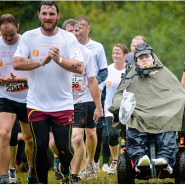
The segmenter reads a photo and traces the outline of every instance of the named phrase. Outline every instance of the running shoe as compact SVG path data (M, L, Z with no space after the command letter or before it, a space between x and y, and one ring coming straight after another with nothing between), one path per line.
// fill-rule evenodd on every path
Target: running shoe
M64 176L63 174L62 177L61 184L73 184L73 179L71 175L71 174Z
M55 179L57 180L61 180L62 178L61 172L59 170L59 164L58 164L55 169Z
M104 171L102 172L107 172L108 168L109 168L108 163L104 163L106 164L103 164L102 170Z
M100 162L99 159L97 163L95 163L94 169L99 172L100 172L99 163Z
M135 171L138 172L139 172L141 171L137 168L140 166L146 166L147 167L148 165L151 170L152 166L151 166L149 157L146 155L143 156L143 157L139 159L138 165L135 167Z
M9 183L12 184L17 184L17 182L16 169L14 168L12 168L8 170L9 178Z
M21 167L21 171L22 173L30 171L29 170L29 169L28 165L23 166Z
M94 167L95 166L95 162L94 161L92 162L87 162L87 179L93 179L97 178L97 173Z
M110 164L112 165L107 169L107 174L110 175L115 175L117 171L117 163L118 162L114 161Z
M73 184L82 184L80 182L80 178L78 176L74 176L76 177L73 177Z
M83 180L87 178L87 173L85 169L81 169L79 175L77 176L79 176L81 180Z
M28 175L27 180L28 180L28 184L38 184L38 180L34 178L33 177Z
M171 174L173 173L173 169L172 168L165 159L161 158L157 158L159 159L153 159L151 160L155 162L155 165L159 165L162 164L160 165L164 164L168 165L167 168L167 169L170 175Z

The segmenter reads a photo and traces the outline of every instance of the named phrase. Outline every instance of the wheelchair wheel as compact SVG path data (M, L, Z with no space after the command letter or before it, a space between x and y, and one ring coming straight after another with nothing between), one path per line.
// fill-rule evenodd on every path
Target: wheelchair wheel
M117 178L118 184L135 184L133 172L131 164L131 160L129 158L126 153L121 153L118 159L117 172Z
M185 153L184 151L182 152L178 152L177 155L176 159L176 163L173 170L174 170L175 178L175 184L185 183Z

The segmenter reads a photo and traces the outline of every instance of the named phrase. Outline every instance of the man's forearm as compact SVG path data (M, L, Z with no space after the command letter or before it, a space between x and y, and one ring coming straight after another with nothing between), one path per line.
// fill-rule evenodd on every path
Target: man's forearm
M17 81L14 83L26 83L27 81L27 76L23 76L25 77L17 77Z
M90 79L88 77L88 84L90 91L92 97L96 106L96 108L102 108L101 101L100 89L99 89L97 81L95 77Z
M13 66L15 70L23 70L27 71L35 69L41 66L40 61L41 60L34 60L26 58L20 57L14 57L13 62Z
M84 68L84 63L79 61L70 59L62 58L62 63L58 63L61 67L69 71L80 74L83 72Z

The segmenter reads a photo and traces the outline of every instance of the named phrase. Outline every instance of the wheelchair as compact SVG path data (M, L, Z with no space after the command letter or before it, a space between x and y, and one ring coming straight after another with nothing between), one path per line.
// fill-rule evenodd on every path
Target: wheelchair
M153 161L151 159L155 159L156 153L156 138L154 137L149 137L147 142L149 150L149 153L152 167L151 169L145 166L141 166L139 169L141 173L135 171L134 165L133 167L134 162L128 157L126 148L125 146L121 148L121 153L119 157L118 156L117 171L117 180L118 184L135 184L135 179L144 180L154 179L158 178L159 179L170 178L174 178L175 180L175 184L185 183L185 145L184 140L185 136L181 134L178 133L177 140L179 148L179 150L176 156L176 164L171 168L173 168L173 172L171 175L167 170L167 165L165 164L161 164L155 165Z

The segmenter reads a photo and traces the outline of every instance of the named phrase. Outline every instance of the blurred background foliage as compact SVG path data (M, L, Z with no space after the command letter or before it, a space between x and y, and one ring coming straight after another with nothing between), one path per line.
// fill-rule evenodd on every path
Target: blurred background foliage
M185 43L185 3L182 1L57 1L60 11L60 18L57 25L62 28L62 23L67 19L74 18L81 15L88 17L91 22L91 30L89 36L92 39L103 44L107 58L108 64L112 64L112 48L117 43L122 43L126 45L130 51L130 44L133 37L137 35L141 35L145 37L147 43L153 47L155 53L162 62L167 67L181 80L183 69L183 64L185 60L185 53L184 49ZM19 23L20 25L19 33L22 34L26 31L36 28L41 25L38 19L38 8L41 1L0 1L0 15L7 13L13 14Z

